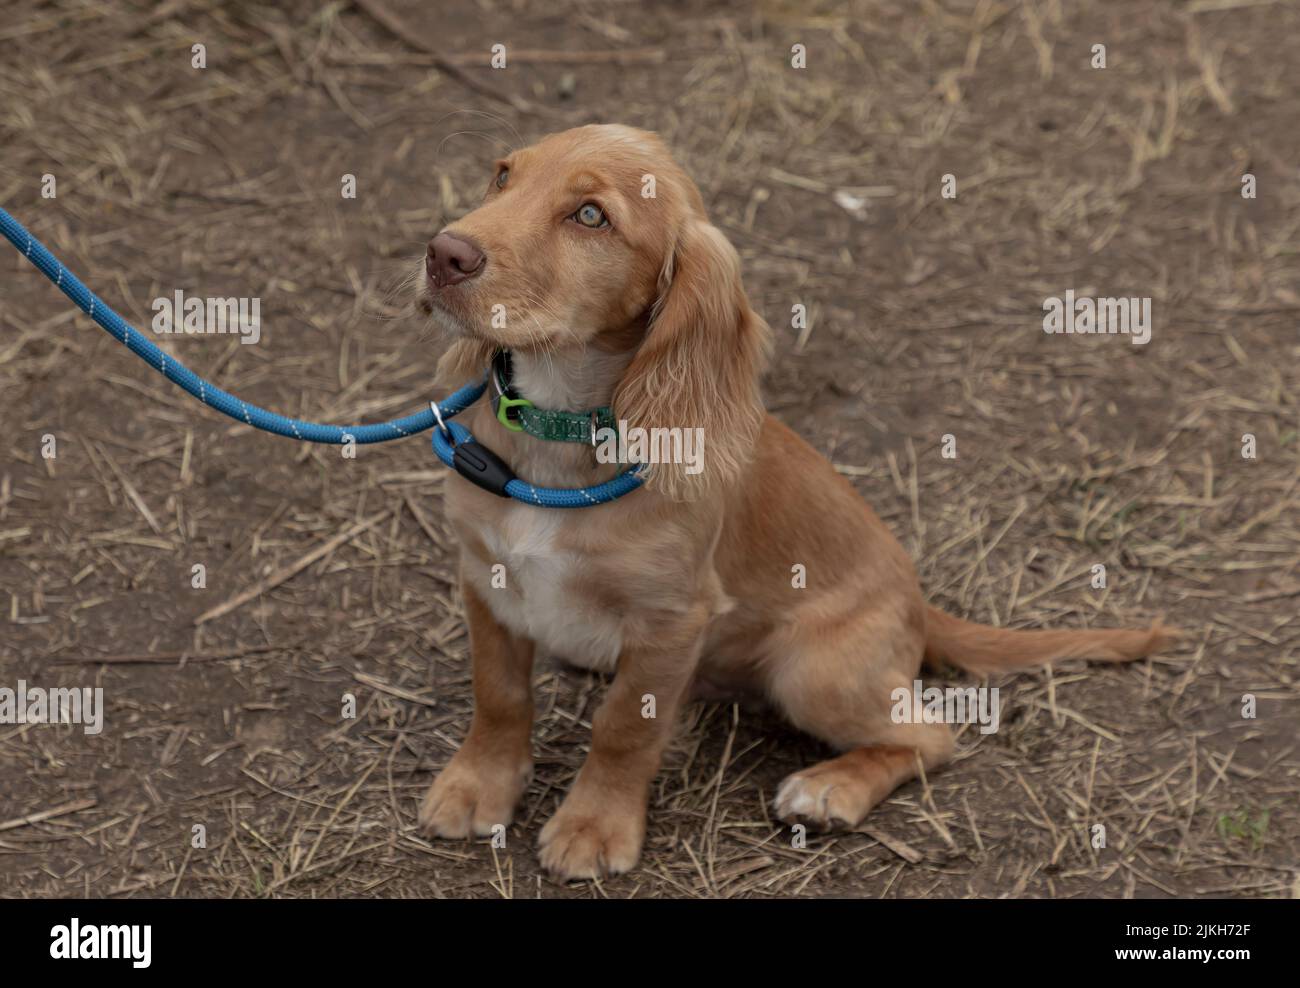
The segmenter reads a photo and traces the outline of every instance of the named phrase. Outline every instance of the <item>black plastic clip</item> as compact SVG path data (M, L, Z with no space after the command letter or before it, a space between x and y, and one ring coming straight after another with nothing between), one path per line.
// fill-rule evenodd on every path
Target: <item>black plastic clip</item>
M492 451L474 440L468 440L455 446L453 453L453 466L458 474L477 486L500 497L509 498L506 487L509 482L517 479L517 475Z

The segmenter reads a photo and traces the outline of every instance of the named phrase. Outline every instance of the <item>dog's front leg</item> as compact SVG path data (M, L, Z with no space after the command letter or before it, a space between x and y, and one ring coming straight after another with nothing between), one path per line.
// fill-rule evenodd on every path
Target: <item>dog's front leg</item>
M626 646L620 654L615 678L593 719L591 750L567 797L540 834L541 862L550 873L564 880L618 874L635 866L644 840L649 789L674 726L675 717L690 684L699 657L704 621L701 614L686 619L676 615L670 628L655 635L655 643Z
M470 641L475 705L470 729L464 743L433 783L422 804L418 818L420 829L428 835L455 838L490 834L495 825L507 826L532 774L531 731L534 705L531 680L534 646L531 641L517 637L500 625L467 579L461 578Z

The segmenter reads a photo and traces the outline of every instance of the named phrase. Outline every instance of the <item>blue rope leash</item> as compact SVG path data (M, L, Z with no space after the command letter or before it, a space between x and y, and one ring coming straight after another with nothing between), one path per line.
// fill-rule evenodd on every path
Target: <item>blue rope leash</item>
M369 444L414 435L464 411L482 395L487 381L468 383L436 406L412 415L378 424L345 426L321 424L283 416L244 401L205 380L161 350L94 294L71 272L50 251L5 210L0 207L0 230L6 239L97 324L161 374L210 407L252 427L297 440L328 444ZM632 491L643 482L638 465L606 483L589 488L564 489L536 488L515 477L461 425L449 423L434 431L433 448L441 461L484 489L533 505L558 508L583 507L607 502ZM487 482L465 463L473 463L484 452L506 471Z
M480 446L466 428L454 422L434 430L432 437L432 448L442 462L486 489L500 492L519 501L543 507L562 508L588 507L614 500L634 490L643 483L639 464L607 482L588 488L562 489L535 487L514 476L491 451ZM496 468L506 470L497 484L481 483L475 477ZM478 394L482 393L485 383L475 385ZM487 466L473 465L480 460Z

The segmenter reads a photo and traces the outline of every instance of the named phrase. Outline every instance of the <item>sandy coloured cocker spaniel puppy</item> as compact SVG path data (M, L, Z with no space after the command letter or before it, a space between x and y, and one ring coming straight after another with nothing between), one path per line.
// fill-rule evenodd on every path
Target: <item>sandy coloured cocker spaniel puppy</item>
M1170 630L1012 631L971 624L927 605L906 552L848 482L814 449L764 410L757 385L770 347L770 329L747 302L737 253L707 217L700 193L655 135L623 126L588 126L553 135L498 162L482 205L438 234L428 245L422 305L453 339L439 366L439 383L455 386L484 375L499 350L510 354L494 388L459 420L530 485L577 488L609 480L628 466L602 461L592 443L539 437L490 400L499 389L547 412L581 413L607 408L628 429L701 429L704 468L656 462L644 487L608 504L573 510L537 507L499 497L453 474L445 487L446 512L461 542L461 583L471 642L475 711L466 740L432 785L418 814L424 832L459 839L508 823L531 777L532 668L538 652L613 674L612 686L594 716L590 753L566 797L540 833L541 863L558 878L623 873L638 861L645 833L648 794L679 708L693 691L759 693L796 725L842 753L787 777L774 798L777 816L818 826L855 825L898 785L949 760L955 746L947 723L901 723L892 715L894 690L911 688L924 660L987 674L1074 656L1125 662L1166 643ZM795 565L804 567L806 586L791 576Z

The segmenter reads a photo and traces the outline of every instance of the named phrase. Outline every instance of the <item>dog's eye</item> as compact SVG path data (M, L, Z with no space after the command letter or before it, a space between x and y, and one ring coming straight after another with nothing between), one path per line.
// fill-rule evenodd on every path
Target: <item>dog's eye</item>
M586 203L576 211L573 217L580 224L590 228L598 228L608 225L608 221L602 209L593 203Z
M498 189L501 189L505 187L508 181L509 169L503 168L497 175L495 179L495 184Z

